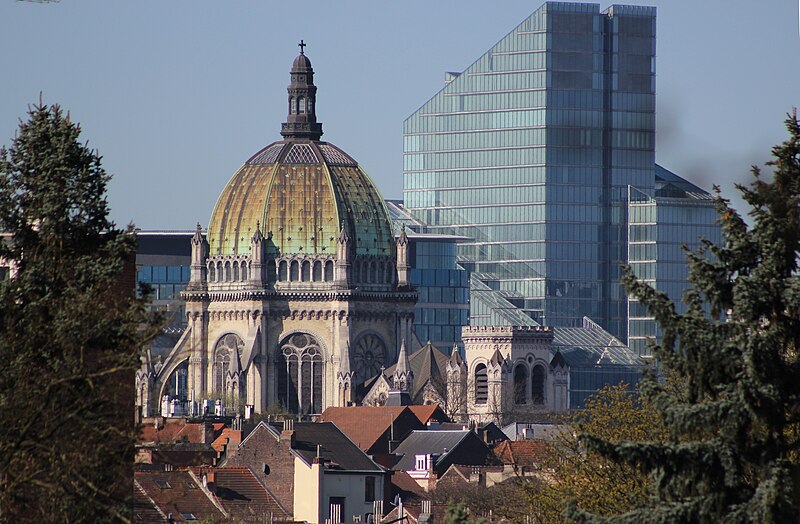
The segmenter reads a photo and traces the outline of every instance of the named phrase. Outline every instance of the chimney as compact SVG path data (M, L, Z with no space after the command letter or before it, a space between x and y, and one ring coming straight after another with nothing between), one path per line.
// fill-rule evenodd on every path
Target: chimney
M283 424L283 429L280 435L280 441L288 441L290 447L295 447L296 439L294 427L294 420L288 419L284 419Z

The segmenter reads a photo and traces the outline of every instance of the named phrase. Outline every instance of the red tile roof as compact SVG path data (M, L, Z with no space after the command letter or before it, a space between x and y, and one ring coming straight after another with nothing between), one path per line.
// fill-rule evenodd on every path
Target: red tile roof
M531 440L513 441L509 440L501 443L493 449L495 454L504 464L510 464L520 466L534 466L538 464L547 452L547 442L540 440Z
M205 428L203 423L190 423L183 419L166 419L164 425L156 429L153 424L148 424L142 425L139 436L140 443L147 443L151 442L160 443L179 442L204 443ZM212 439L218 437L225 427L225 423L213 423L212 428L213 435Z
M441 422L447 422L448 418L438 404L432 404L428 405L415 405L407 406L418 418L424 425L432 421Z
M247 467L224 467L214 469L214 480L213 491L223 506L232 516L241 518L254 519L267 522L271 514L274 519L284 519L290 515L280 506L276 500L257 479Z
M192 514L198 520L210 518L216 521L222 519L224 515L193 477L189 471L135 471L135 499L141 501L142 516L148 515L152 518L152 510L148 514L143 510L148 509L143 500L147 500L161 514L172 515L175 522L182 522L188 519L181 514ZM164 522L162 518L154 522ZM139 507L138 503L135 509L135 514ZM149 522L144 519L138 522Z
M354 406L352 407L330 407L323 412L320 418L320 422L333 422L343 432L363 451L368 451L376 442L407 408L407 406L381 406L377 407L367 406Z

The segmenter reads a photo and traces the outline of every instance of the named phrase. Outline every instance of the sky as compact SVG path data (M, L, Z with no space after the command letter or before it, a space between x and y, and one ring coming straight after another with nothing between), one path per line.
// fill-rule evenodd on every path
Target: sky
M0 0L0 144L8 146L30 103L60 103L83 128L82 138L102 155L105 169L114 176L108 188L113 219L120 225L132 222L142 229L188 229L208 221L217 198L234 172L256 151L279 138L280 125L286 118L286 92L290 67L302 38L316 73L318 119L323 123L324 139L341 147L366 168L385 198L402 198L402 122L443 86L444 72L463 70L542 4L538 1L405 0L401 1L350 0L291 2L265 1L139 0L132 2L97 0L64 0L52 3ZM744 1L716 0L672 0L641 2L634 0L626 3L657 6L657 162L707 190L717 184L738 209L745 209L733 185L751 180L749 166L768 160L771 147L787 138L783 120L792 107L800 105L800 19L797 0Z

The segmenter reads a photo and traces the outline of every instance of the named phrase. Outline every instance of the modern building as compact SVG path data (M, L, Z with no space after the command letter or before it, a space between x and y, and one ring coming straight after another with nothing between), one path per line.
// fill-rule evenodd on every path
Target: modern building
M404 206L435 233L459 235L474 239L459 246L459 262L499 297L516 306L539 324L551 326L579 326L586 315L623 340L627 339L628 298L619 283L621 263L628 260L628 196L631 185L640 194L653 198L656 187L655 140L655 54L656 12L654 7L614 5L601 12L598 4L546 2L462 72L446 74L444 87L404 122ZM491 312L477 311L476 323L494 323ZM685 229L678 234L690 242L695 229ZM476 282L472 290L486 291Z
M701 238L716 244L722 243L722 236L712 195L656 164L655 192L652 197L634 188L630 188L628 214L628 261L636 276L672 298L679 313L685 312L686 306L681 300L688 280L688 267L686 263L686 250L695 251L701 247ZM647 357L651 355L648 340L659 341L661 334L655 320L635 298L631 297L628 303L628 345L637 354Z

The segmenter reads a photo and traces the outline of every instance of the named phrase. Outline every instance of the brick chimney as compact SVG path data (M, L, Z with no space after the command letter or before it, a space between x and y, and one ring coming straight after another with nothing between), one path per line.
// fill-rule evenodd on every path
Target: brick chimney
M288 419L283 420L283 429L280 435L280 441L284 442L288 442L290 447L294 448L296 441L294 426L294 420Z

